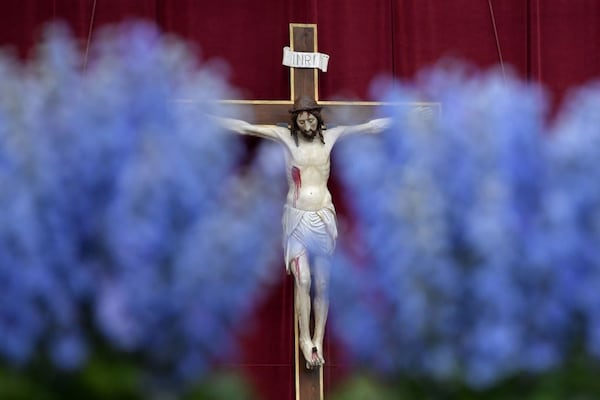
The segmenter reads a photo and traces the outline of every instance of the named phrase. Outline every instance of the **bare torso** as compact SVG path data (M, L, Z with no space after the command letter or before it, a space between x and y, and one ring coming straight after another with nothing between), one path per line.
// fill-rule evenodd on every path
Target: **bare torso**
M331 147L316 140L312 142L301 142L298 147L291 141L287 141L286 151L287 169L286 173L289 186L287 197L287 204L295 208L311 211L319 210L332 204L332 198L327 186L330 173L330 157Z

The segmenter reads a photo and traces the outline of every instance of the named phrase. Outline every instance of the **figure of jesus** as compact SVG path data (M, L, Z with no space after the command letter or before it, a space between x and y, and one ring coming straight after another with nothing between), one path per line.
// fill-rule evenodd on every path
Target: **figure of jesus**
M291 120L288 128L274 125L254 125L240 120L225 118L218 119L224 128L241 134L257 136L281 143L285 149L286 173L289 186L283 217L283 243L286 272L293 274L295 285L294 306L298 317L299 335L299 345L309 369L321 367L325 362L323 351L323 341L328 310L329 259L334 250L337 237L336 213L327 184L330 174L330 155L333 147L337 140L346 135L356 133L379 133L389 125L389 118L375 119L363 124L350 126L337 126L326 130L321 115L321 107L311 97L299 97L290 111ZM314 285L314 298L312 302L312 309L314 316L314 331L311 338L310 331L311 297L310 293L311 285Z

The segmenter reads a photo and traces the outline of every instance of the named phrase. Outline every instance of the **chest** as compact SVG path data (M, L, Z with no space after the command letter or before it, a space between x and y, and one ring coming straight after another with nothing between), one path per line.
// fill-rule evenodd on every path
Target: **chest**
M319 142L320 143L302 143L298 146L293 145L288 148L288 155L291 163L300 166L317 166L328 165L330 161L330 153L331 151L329 147Z

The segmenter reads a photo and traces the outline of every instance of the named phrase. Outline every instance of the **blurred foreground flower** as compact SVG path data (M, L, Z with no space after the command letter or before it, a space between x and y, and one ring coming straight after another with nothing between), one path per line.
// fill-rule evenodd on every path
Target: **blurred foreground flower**
M261 172L260 157L242 174L233 170L242 150L236 138L219 132L206 115L217 113L217 99L228 96L223 78L209 65L198 65L184 44L145 25L124 25L105 31L92 50L86 69L70 35L54 26L33 60L22 64L6 57L0 60L0 153L0 238L0 357L10 365L24 366L45 354L58 368L70 370L83 366L98 336L115 350L139 355L145 365L182 379L196 378L230 348L235 327L244 319L269 277L265 269L277 255L280 225L269 223L279 218L280 188Z
M596 90L567 110L555 134L550 134L545 126L545 101L540 89L495 73L469 74L460 69L434 69L425 74L419 85L394 87L384 100L399 104L427 100L441 104L441 111L415 117L412 107L390 106L396 124L380 137L354 138L340 145L336 154L337 168L350 199L355 233L343 236L332 280L332 317L337 331L359 361L385 372L400 372L444 379L460 379L475 387L487 386L521 371L538 372L560 365L584 337L592 354L599 355L600 257L595 245L598 239L599 187L600 134L597 114L600 92Z

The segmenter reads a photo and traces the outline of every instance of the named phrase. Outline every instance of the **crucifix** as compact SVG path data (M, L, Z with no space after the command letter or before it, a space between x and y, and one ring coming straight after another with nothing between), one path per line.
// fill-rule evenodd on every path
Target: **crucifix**
M325 365L323 342L329 303L327 289L329 278L329 259L334 249L337 236L337 227L335 209L327 185L330 172L330 156L333 146L338 139L348 134L359 133L379 133L389 125L389 119L373 119L368 122L354 125L340 125L327 129L321 112L327 115L327 123L340 123L334 119L339 115L349 116L348 111L340 113L340 109L350 110L355 119L371 117L379 103L371 102L318 102L318 68L326 70L328 56L317 52L317 33L315 24L290 24L290 46L284 49L284 64L292 67L290 73L290 99L282 101L230 100L225 103L250 106L254 112L254 124L239 120L224 118L218 119L224 128L234 132L273 140L283 145L286 156L286 172L289 188L283 218L285 264L287 272L294 276L295 394L297 400L323 399L323 369ZM311 284L315 294L311 300Z
M323 340L329 304L327 290L329 275L328 263L337 239L337 227L335 210L327 184L330 172L330 153L335 142L344 135L355 133L379 133L389 125L389 119L375 119L356 125L339 125L326 130L322 110L328 123L348 122L348 115L354 116L352 123L358 119L367 120L375 114L375 109L382 103L370 102L318 102L318 67L325 70L327 57L317 52L317 32L315 24L290 24L290 47L284 49L284 64L292 67L290 71L290 99L281 101L230 100L225 103L250 106L254 111L254 123L220 117L219 122L228 130L273 140L283 145L286 153L286 173L289 186L283 218L285 264L287 272L294 276L295 396L297 400L323 399L323 370L325 363ZM314 289L314 298L311 302L311 284ZM335 120L340 115L345 116L344 121ZM314 324L311 336L311 323L314 319Z

